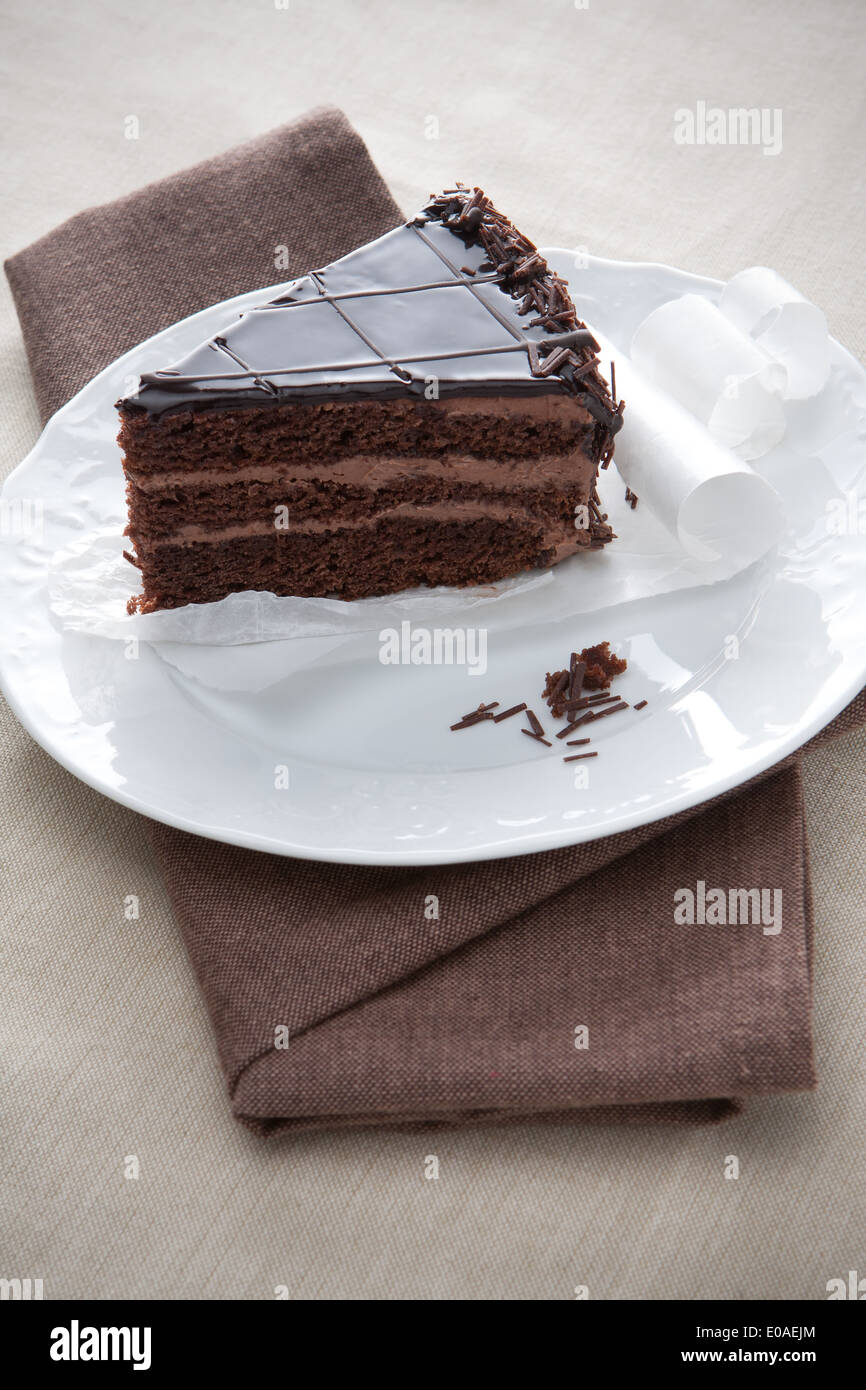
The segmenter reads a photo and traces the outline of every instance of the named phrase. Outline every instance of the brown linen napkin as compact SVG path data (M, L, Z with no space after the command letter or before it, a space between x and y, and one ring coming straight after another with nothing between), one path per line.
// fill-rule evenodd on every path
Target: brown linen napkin
M791 759L758 782L694 811L589 845L481 864L411 869L327 865L243 851L149 822L153 845L209 1008L236 1115L256 1131L380 1124L488 1124L529 1117L546 1120L712 1121L735 1113L743 1097L813 1086L810 1029L810 899L799 767ZM391 228L400 215L359 137L339 112L319 109L299 122L105 207L85 211L7 262L41 410L45 418L114 357L174 320L225 297L306 271ZM766 935L760 926L677 926L673 894L701 880L710 887L780 889L783 930ZM852 728L866 716L862 695L821 736ZM290 267L275 276L274 248L288 246ZM439 901L438 919L424 914L431 895Z

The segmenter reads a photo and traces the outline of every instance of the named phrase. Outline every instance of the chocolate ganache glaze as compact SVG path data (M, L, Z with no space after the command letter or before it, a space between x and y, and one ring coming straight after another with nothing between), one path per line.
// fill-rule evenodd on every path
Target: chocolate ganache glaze
M157 417L181 411L369 399L429 398L431 380L439 397L565 395L584 408L597 424L596 455L603 467L612 455L613 440L622 423L622 403L616 404L599 369L598 344L577 317L564 280L552 272L534 244L516 230L479 189L458 187L434 198L416 218L326 267L298 279L278 297L241 314L237 321L171 368L143 375L138 392L119 403L123 412Z

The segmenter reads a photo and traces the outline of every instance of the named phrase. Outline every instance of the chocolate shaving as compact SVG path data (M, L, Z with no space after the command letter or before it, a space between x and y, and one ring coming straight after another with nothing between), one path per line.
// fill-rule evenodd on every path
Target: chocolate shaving
M579 379L594 368L597 368L599 364L599 358L594 357L572 372L572 379Z
M569 673L568 668L546 673L545 687L542 693L543 698L549 702L557 696L564 689L569 677Z
M570 349L560 348L554 348L541 362L535 374L544 377L548 376L567 362L577 364L577 360Z
M488 712L498 707L499 702L494 702L487 704L481 703L476 709L461 717L464 720L469 718L476 714Z
M567 703L571 705L580 698L584 679L586 672L586 664L575 651L570 654L569 673L569 679Z
M549 707L554 718L561 718L565 709L566 695L566 688L569 682L570 674L568 669L551 673L547 671L545 685L542 695Z
M488 720L493 720L494 716L490 712L480 711L476 711L450 727L450 731L455 731L473 726L478 723Z
M561 730L557 732L556 737L562 739L582 725L590 721L593 717L592 711L586 712L580 718L567 725Z
M497 723L509 718L527 709L525 701L508 709L493 717L493 722Z
M612 714L619 712L630 707L627 702L621 701L618 703L596 711L590 711L588 715L584 717L587 722L593 722Z
M526 716L528 721L536 735L540 737L544 737L545 730L532 709L527 709Z

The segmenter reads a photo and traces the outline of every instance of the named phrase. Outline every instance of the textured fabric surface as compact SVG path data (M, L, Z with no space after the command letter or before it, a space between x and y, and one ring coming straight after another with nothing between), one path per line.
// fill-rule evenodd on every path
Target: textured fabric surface
M472 1118L574 1111L641 1102L643 1120L656 1118L648 1102L663 1103L658 1119L722 1117L725 1108L671 1104L808 1087L812 1080L809 1033L808 890L798 778L790 769L722 805L717 804L622 858L607 844L610 867L584 876L581 848L455 868L404 870L325 866L250 853L154 826L155 846L216 1026L236 1111L265 1128L337 1122ZM708 884L773 883L782 892L784 926L775 937L752 925L690 928L673 924L673 890L694 881L695 863ZM274 1046L275 1026L286 1026L290 1039L285 1051ZM743 822L763 826L760 838L743 841ZM435 921L423 915L432 894L441 914ZM587 1028L586 1047L576 1048L575 1028Z
M823 1297L826 1279L857 1265L863 1227L862 969L865 734L818 747L805 758L806 799L815 870L818 1093L765 1099L721 1130L531 1126L430 1136L381 1132L295 1135L266 1147L227 1120L205 1017L138 819L66 776L4 715L4 968L3 1051L13 1077L4 1089L2 1263L16 1272L45 1275L47 1295L272 1297L275 1283L287 1283L294 1297L570 1297L575 1282L589 1283L591 1297ZM28 72L9 86L6 252L17 250L76 210L190 164L325 99L338 99L361 128L402 207L468 170L545 243L584 244L603 254L659 259L720 276L756 260L776 265L827 310L834 333L862 356L865 315L857 252L863 226L847 167L858 132L862 34L858 5L673 5L550 6L510 16L521 44L492 48L482 41L485 21L458 5L426 5L422 13L334 4L327 27L310 5L251 19L246 5L192 3L171 26L160 23L160 3L121 22L99 7L49 4L11 7L13 47ZM735 105L747 100L784 107L786 148L775 162L751 150L676 150L670 139L671 109L701 97ZM7 413L2 450L7 469L23 455L39 428L13 314L3 325ZM559 181L576 105L560 103L579 75L586 108L567 182ZM130 109L141 114L142 140L125 141L122 122ZM141 1181L123 1180L127 1153L140 1155ZM741 1180L724 1181L724 1157L739 1154ZM124 920L123 898L140 895L141 920ZM440 1181L424 1182L425 1155L439 1157ZM509 92L524 91L517 136ZM430 113L439 114L439 139L428 139Z

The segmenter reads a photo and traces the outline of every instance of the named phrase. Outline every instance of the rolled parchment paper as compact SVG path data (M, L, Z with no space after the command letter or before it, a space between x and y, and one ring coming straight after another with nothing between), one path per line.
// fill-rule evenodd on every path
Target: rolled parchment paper
M619 352L593 328L601 349L601 362L615 361L617 394L625 402L624 423L616 437L615 464L623 480L694 558L709 563L723 558L739 569L759 558L776 544L783 530L784 512L781 500L773 487L709 434L707 428L667 392L645 376L626 355Z
M760 457L781 441L787 428L781 397L787 385L787 371L735 325L706 297L689 293L660 306L642 321L631 340L631 360L646 376L681 403L721 443L745 459Z
M829 374L829 336L825 315L816 305L807 300L777 272L765 267L753 267L738 273L729 280L722 293L718 309L736 327L785 368L787 377L785 396L795 399L807 399L822 390Z

